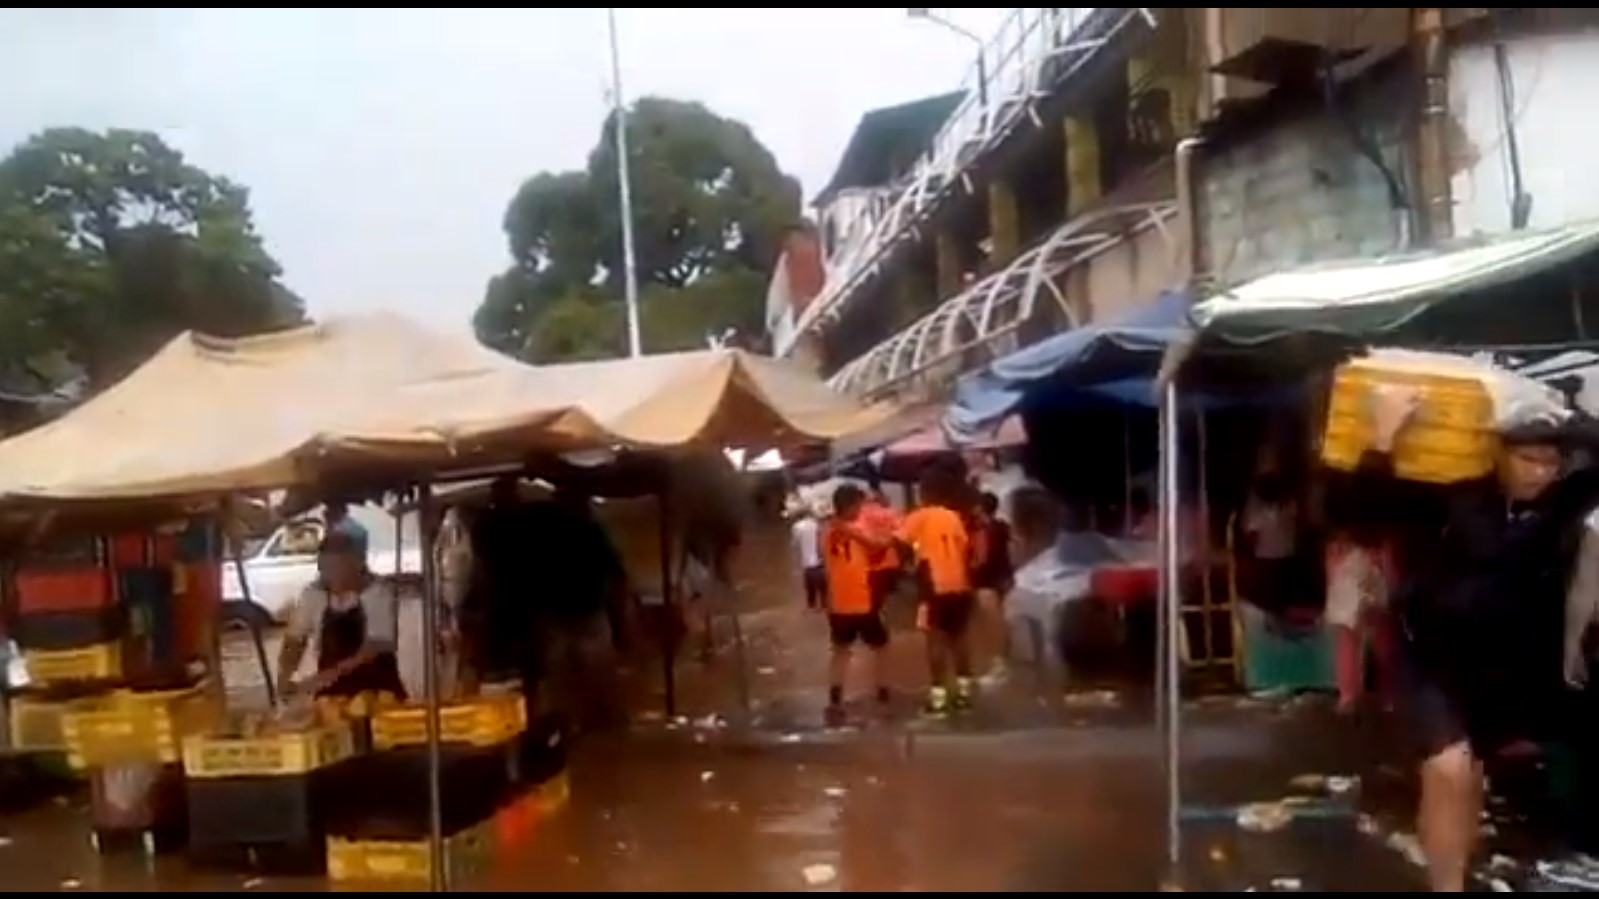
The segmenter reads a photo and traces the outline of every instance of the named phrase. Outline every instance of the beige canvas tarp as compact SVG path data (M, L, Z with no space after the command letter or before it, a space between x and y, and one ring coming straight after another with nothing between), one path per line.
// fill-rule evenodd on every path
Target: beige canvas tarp
M364 467L417 474L513 462L529 452L615 445L666 448L702 441L759 447L826 441L876 423L888 410L862 407L810 375L783 362L728 349L546 367L525 366L460 337L435 333L393 315L344 318L276 335L225 341L190 333L177 338L128 378L56 421L0 443L0 503L24 501L115 503L143 499L212 496L319 482L332 472Z

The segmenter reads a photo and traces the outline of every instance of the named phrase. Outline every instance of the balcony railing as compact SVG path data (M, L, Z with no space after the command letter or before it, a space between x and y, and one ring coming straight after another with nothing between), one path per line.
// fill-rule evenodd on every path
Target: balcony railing
M882 201L867 204L845 222L834 223L839 244L828 260L826 285L791 328L780 328L774 335L774 350L785 356L802 333L838 313L845 298L876 269L890 250L914 234L915 227L929 217L940 201L956 188L969 189L964 176L973 161L1033 114L1032 105L1050 86L1041 83L1047 73L1064 80L1100 46L1135 17L1149 15L1147 10L1125 8L1091 39L1085 39L1085 27L1103 8L1016 8L1006 16L993 38L985 45L986 91L979 83L976 62L964 83L965 97L909 172L886 193Z
M1176 202L1165 200L1104 206L1068 221L1005 268L945 300L936 309L840 369L828 382L836 390L875 399L923 378L958 374L961 354L976 348L996 349L997 344L1032 318L1036 304L1047 297L1057 304L1062 319L1074 327L1081 323L1078 309L1069 301L1062 284L1065 273L1153 228L1164 236L1168 250L1174 250L1176 240L1167 227L1176 214Z

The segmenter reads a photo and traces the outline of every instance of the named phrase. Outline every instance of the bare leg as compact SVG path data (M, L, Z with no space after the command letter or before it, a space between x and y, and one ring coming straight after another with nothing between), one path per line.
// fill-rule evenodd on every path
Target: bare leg
M968 626L957 633L948 636L950 655L955 674L958 679L965 680L970 679L973 674L973 649L975 628Z
M851 658L851 649L848 645L843 646L835 644L832 648L829 665L829 704L834 707L842 705L844 690Z
M885 702L888 698L888 686L885 679L885 673L886 669L885 660L886 647L875 647L869 653L867 662L870 672L870 676L879 700Z
M1432 892L1464 892L1470 859L1478 838L1483 800L1483 766L1464 741L1448 747L1424 761L1421 768L1421 799L1418 817L1418 833L1427 861L1430 886Z
M948 688L950 676L952 649L949 635L934 622L930 621L925 633L930 681L928 701L929 710L942 711L948 703Z
M976 593L978 608L978 628L983 632L981 641L973 640L974 650L977 657L976 661L988 663L987 668L1000 669L1008 657L1007 634L998 592L990 588L981 588Z

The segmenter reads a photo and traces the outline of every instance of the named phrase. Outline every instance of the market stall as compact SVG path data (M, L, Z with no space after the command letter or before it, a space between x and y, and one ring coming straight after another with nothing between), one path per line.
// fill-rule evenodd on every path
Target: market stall
M1281 380L1311 372L1327 372L1336 364L1373 346L1443 349L1512 354L1566 348L1594 339L1587 325L1599 311L1599 296L1587 288L1599 263L1599 222L1544 231L1520 233L1493 240L1472 240L1437 249L1372 260L1321 265L1269 275L1224 292L1193 307L1194 333L1168 352L1161 391L1162 499L1175 499L1176 484L1169 469L1179 450L1175 418L1182 398L1217 370L1238 364ZM1168 643L1166 662L1171 673L1164 716L1168 723L1168 853L1174 872L1181 861L1180 705L1176 687L1179 659ZM1166 602L1176 605L1177 563L1168 539L1163 555L1162 578L1169 585ZM1163 533L1172 534L1175 521L1163 520Z
M874 425L887 411L860 407L810 376L775 360L722 350L539 368L524 366L466 340L437 335L391 315L344 319L276 335L225 341L185 333L119 384L55 421L0 444L0 537L18 546L47 533L89 532L115 522L148 526L175 518L216 517L231 497L290 488L340 494L387 489L412 492L427 518L433 481L521 469L533 454L622 448L659 453L693 445L763 448L818 443ZM462 820L441 789L442 772L454 770L455 742L497 752L507 733L504 717L480 706L441 708L435 638L437 601L424 598L425 703L370 714L374 746L388 719L405 720L409 740L420 740L418 776L428 784L423 850L380 839L370 858L390 852L384 871L425 871L432 890L447 888L446 844L482 842L446 827ZM136 763L141 770L182 771L177 746L215 729L216 713L195 703L150 720L160 724L147 739L113 726L111 755L82 762L96 770ZM290 740L239 731L236 756L307 757L314 742L304 729ZM485 715L500 722L482 733L478 732ZM464 790L477 801L495 789ZM343 745L316 758L339 760ZM328 767L304 762L278 771ZM464 771L487 771L479 762L466 761Z
M1120 632L1150 638L1154 624L1143 620L1155 605L1158 563L1155 529L1148 527L1157 462L1157 375L1166 349L1186 335L1187 298L1181 293L1167 293L1118 323L1080 328L997 361L963 382L943 424L951 437L962 440L1009 416L1024 420L1030 438L1026 453L1032 473L1054 493L1081 508L1054 550L1023 567L1009 610L1043 626L1053 647L1068 618L1090 622L1107 602L1125 617ZM1180 424L1186 436L1179 471L1185 510L1180 553L1192 590L1183 614L1182 649L1191 668L1213 668L1228 680L1238 675L1246 656L1239 649L1235 556L1229 512L1239 506L1265 422L1291 415L1306 401L1301 384L1271 385L1218 375L1186 399Z

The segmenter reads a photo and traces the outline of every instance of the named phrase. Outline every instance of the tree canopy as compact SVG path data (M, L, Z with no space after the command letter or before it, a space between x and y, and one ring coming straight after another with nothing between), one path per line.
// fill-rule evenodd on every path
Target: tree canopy
M800 215L800 189L745 124L719 116L701 104L662 98L641 98L627 117L643 344L651 352L698 348L732 328L745 339L763 332L765 286L785 233ZM511 199L503 224L512 260L506 271L491 280L474 322L480 340L502 351L535 362L604 358L626 352L621 228L613 117L605 123L585 170L541 173L527 180Z
M75 128L46 130L19 145L0 164L0 387L49 390L62 377L86 377L90 389L103 386L141 362L164 343L187 328L232 337L302 323L304 304L277 281L281 270L256 233L245 188L195 167L153 133L123 130L100 133Z

